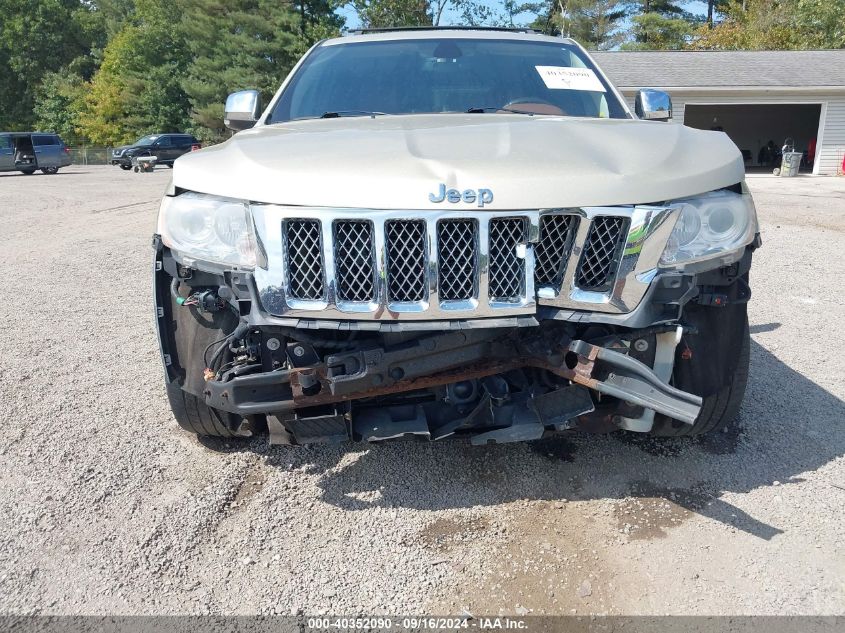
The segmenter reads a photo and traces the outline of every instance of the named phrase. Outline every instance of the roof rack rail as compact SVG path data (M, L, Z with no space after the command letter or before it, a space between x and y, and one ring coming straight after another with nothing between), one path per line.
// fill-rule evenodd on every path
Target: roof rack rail
M434 31L438 30L467 31L485 31L521 33L538 33L535 30L527 27L508 27L486 26L403 26L401 27L378 27L358 28L347 31L346 35L352 35L393 32Z

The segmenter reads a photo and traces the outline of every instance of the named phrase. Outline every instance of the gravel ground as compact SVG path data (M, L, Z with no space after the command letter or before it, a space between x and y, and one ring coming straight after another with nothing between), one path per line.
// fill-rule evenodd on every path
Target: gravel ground
M178 429L167 407L151 314L150 243L157 204L170 170L141 175L106 167L73 167L55 176L0 175L3 271L9 293L0 308L7 333L0 342L0 406L6 426L0 448L0 613L94 614L251 613L502 613L845 614L845 361L837 335L845 317L845 179L752 177L765 242L753 271L751 382L737 427L700 441L654 442L636 435L574 436L539 443L476 448L461 443L295 448L270 447L261 439L245 444L200 441Z

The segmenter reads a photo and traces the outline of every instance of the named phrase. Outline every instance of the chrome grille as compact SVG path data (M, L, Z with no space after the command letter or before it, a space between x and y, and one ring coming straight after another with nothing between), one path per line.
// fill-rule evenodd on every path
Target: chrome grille
M263 310L270 315L314 320L307 327L333 327L332 321L370 321L369 328L400 332L400 323L432 321L425 327L440 327L448 320L457 328L463 319L549 317L537 307L621 314L634 310L652 283L647 273L655 269L674 225L675 207L596 207L499 211L451 208L422 210L346 209L310 208L253 204L252 211L266 264L255 268L253 276ZM581 318L569 313L559 313L561 319ZM624 249L630 240L636 240L637 248Z
M584 290L601 291L609 288L618 265L618 258L624 235L625 218L610 216L598 216L593 221L583 251L577 276L577 285Z
M362 302L372 302L375 298L375 271L372 222L366 221L351 221L343 220L334 222L334 255L338 298L345 301Z
M438 223L438 289L440 300L444 301L457 300L468 300L475 297L477 281L477 233L475 220L443 220Z
M523 297L525 293L525 259L517 255L517 245L525 242L525 220L521 218L502 218L491 220L489 232L489 295L491 299L498 301L512 301Z
M564 215L556 214L542 216L540 222L540 233L539 240L535 246L535 282L538 287L544 285L560 287L567 262L578 226L578 217L574 215Z
M321 300L324 295L324 269L322 247L321 230L319 221L315 220L292 219L285 222L284 231L286 239L286 261L288 274L289 292L290 296L296 299L307 300Z
M387 265L388 298L392 302L418 302L426 299L426 265L427 257L425 240L426 228L424 221L403 221L388 221L385 226Z

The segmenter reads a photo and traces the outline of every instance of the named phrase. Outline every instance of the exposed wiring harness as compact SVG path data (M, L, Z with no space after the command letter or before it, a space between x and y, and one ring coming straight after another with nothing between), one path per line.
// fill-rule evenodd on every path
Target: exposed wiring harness
M235 329L228 335L208 345L204 351L203 358L206 368L204 372L204 376L206 380L216 377L226 366L218 366L222 358L225 351L230 348L232 342L243 338L249 332L249 325L242 320ZM208 352L216 345L220 345L214 352L210 359L208 357ZM226 365L234 365L233 361Z

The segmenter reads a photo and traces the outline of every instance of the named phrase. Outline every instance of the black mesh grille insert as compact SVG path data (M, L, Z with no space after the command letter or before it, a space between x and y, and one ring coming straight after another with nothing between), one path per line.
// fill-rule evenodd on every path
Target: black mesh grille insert
M594 219L587 238L582 255L576 283L580 288L589 290L602 291L609 289L618 264L619 253L625 234L623 230L626 224L625 217L598 216Z
M438 223L438 265L439 275L438 282L440 301L457 300L467 300L476 296L476 272L477 250L476 223L472 220L445 220Z
M324 272L320 223L315 220L304 220L297 219L285 221L284 226L284 232L286 240L286 255L289 285L289 294L292 298L307 300L318 300L323 298L324 292Z
M516 245L525 241L526 234L525 221L521 218L499 218L491 220L489 228L489 295L492 300L507 301L512 301L523 297L525 293L525 265L524 258L518 257Z
M388 296L391 302L410 302L421 301L426 298L426 253L425 238L426 230L424 221L391 221L386 223L385 228L387 263Z
M560 286L577 229L578 225L578 217L573 215L546 215L541 217L539 240L535 247L535 283L539 286Z
M337 283L337 294L340 299L346 301L369 302L375 299L375 273L372 223L368 221L344 220L335 222L334 229L335 268Z

